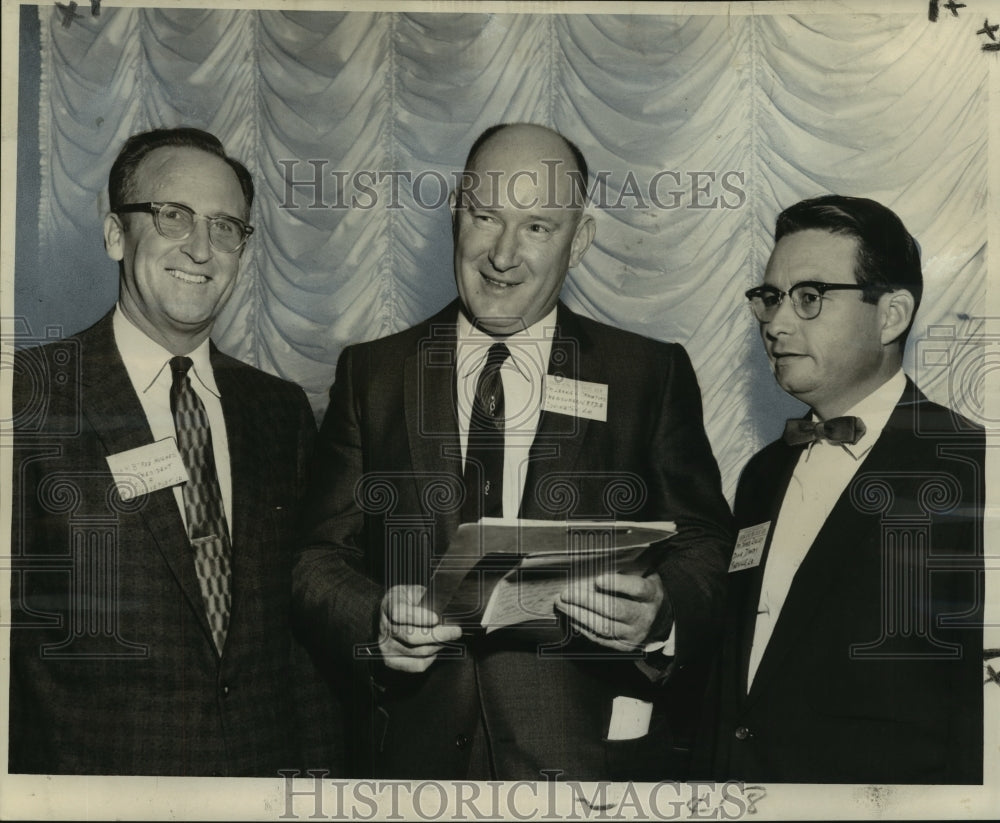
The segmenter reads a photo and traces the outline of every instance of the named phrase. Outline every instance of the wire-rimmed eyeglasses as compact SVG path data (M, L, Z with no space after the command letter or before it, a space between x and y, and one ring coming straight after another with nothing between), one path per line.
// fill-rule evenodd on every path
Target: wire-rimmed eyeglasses
M799 318L806 320L814 319L820 315L824 294L829 291L846 290L863 290L867 287L856 284L834 284L817 281L802 281L795 284L786 292L771 285L763 285L747 290L745 294L758 321L763 322L770 322L775 316L786 295L790 298L794 311Z
M196 219L204 219L208 225L208 234L211 245L220 252L234 253L240 250L254 230L252 226L237 218L225 215L208 216L200 215L190 208L182 204L171 202L145 202L122 205L115 209L115 213L127 213L144 212L152 215L155 228L159 234L168 239L186 239L193 232Z

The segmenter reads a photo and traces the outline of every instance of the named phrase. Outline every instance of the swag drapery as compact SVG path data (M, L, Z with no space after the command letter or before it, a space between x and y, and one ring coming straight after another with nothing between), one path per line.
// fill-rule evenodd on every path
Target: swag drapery
M346 344L392 333L432 313L454 296L447 191L475 135L495 122L528 120L552 126L576 141L589 159L595 191L596 242L563 291L569 306L597 319L687 346L702 388L706 423L730 496L745 459L779 431L785 414L800 412L775 389L742 291L761 280L777 211L802 198L832 191L876 198L898 212L923 247L925 294L905 363L930 396L977 417L983 398L979 349L964 342L985 312L988 59L976 41L971 19L927 21L926 4L915 3L912 13L789 16L757 3L757 13L643 16L103 8L98 18L82 13L66 28L54 6L40 6L42 51L38 134L41 165L37 268L17 271L19 294L27 287L38 299L17 307L36 330L57 317L71 333L95 320L115 298L117 279L100 243L108 169L127 135L155 126L194 125L215 133L253 172L258 191L241 279L214 335L223 350L304 386L321 415L338 354Z

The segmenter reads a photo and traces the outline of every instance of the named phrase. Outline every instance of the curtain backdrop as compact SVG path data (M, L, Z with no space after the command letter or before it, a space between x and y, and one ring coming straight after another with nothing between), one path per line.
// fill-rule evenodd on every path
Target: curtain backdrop
M741 465L801 407L785 400L773 383L742 291L761 281L777 212L801 198L829 192L873 197L897 211L924 250L925 297L907 353L906 368L933 398L977 416L982 399L981 362L965 340L985 312L986 255L987 63L968 19L928 22L925 4L915 2L913 15L626 16L360 13L105 8L63 27L55 6L41 6L40 184L37 270L18 271L19 310L38 337L50 323L74 333L96 319L115 300L117 280L100 242L108 169L126 136L149 127L188 124L211 130L253 172L258 190L241 280L213 335L223 350L305 387L319 415L342 347L397 331L430 314L454 296L449 212L444 197L475 135L495 122L528 120L552 126L578 143L591 165L598 230L595 245L567 282L563 297L570 306L596 319L687 346L700 380L707 428L731 497Z

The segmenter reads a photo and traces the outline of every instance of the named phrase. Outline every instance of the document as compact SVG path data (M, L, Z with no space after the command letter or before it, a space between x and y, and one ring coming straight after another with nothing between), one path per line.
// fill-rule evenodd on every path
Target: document
M661 543L677 533L674 522L512 520L486 517L476 523L461 524L433 575L423 602L451 624L485 628L487 632L528 621L555 620L554 602L571 581L584 580L615 572L645 572L653 566L653 555Z

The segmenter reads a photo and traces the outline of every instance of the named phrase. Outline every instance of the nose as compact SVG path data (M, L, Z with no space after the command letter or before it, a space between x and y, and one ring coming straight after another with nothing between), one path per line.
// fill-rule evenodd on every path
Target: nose
M184 240L181 248L194 262L205 262L213 255L209 235L208 220L195 220L191 234Z
M786 294L778 307L774 316L770 321L761 324L763 334L769 339L776 340L778 336L792 333L799 319L796 313L790 296Z
M492 266L498 271L505 271L516 267L519 263L519 244L515 227L504 226L496 238L489 257Z

